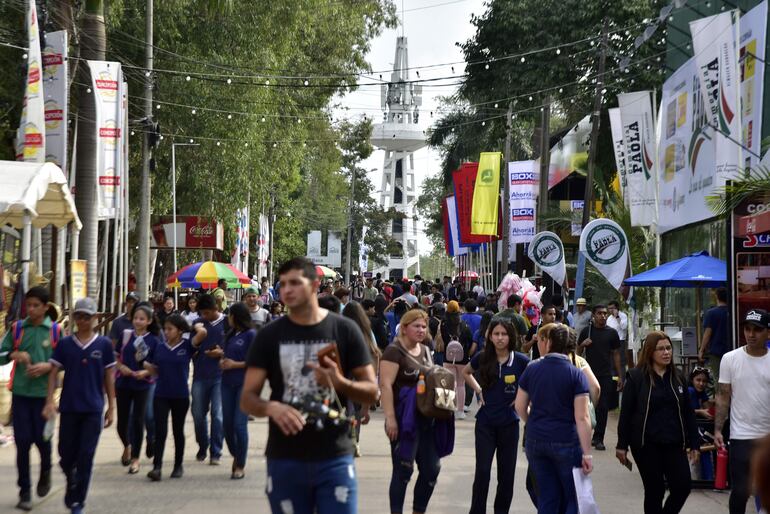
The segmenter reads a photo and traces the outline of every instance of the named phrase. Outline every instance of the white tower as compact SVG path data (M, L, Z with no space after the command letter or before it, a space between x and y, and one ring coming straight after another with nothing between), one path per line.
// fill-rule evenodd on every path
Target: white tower
M385 209L392 207L406 216L403 220L394 221L391 228L391 235L399 244L399 252L393 252L386 267L374 270L382 273L383 277L398 278L408 275L410 269L414 266L413 274L420 274L418 246L418 228L414 210L417 194L414 172L414 152L425 146L427 142L424 133L418 126L422 87L409 82L407 37L397 37L397 42L393 70L390 81L387 85L382 85L381 100L383 111L383 122L374 126L371 142L376 147L385 151L380 199L380 205Z

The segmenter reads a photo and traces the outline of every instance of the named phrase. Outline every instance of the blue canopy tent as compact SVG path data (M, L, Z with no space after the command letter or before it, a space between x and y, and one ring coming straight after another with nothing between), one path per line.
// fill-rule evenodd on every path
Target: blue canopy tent
M630 286L665 287L694 288L713 288L723 286L727 283L727 267L725 262L709 255L708 251L700 251L628 278L623 283ZM700 292L696 290L696 332L699 346L701 339L701 309Z

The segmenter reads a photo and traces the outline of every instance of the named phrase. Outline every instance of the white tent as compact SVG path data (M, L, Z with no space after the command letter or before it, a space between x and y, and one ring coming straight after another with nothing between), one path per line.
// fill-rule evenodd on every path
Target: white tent
M10 224L15 228L24 229L22 242L23 284L27 289L30 254L31 226L42 228L49 225L61 228L72 222L77 233L82 227L66 178L60 168L52 163L39 163L8 161L0 161L0 225Z

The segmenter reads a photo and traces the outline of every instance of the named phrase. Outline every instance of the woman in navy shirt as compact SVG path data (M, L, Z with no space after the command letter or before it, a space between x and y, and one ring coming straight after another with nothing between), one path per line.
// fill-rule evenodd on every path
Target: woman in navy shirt
M175 445L175 459L171 478L179 478L183 476L183 462L185 439L183 428L186 415L190 405L188 380L190 363L194 350L188 334L190 328L183 316L179 314L172 314L167 317L164 323L164 332L166 341L156 346L146 359L145 366L157 378L155 396L153 402L156 435L153 468L147 475L153 481L160 481L163 457L168 430L168 418L170 412L172 419L172 427Z
M515 329L509 322L497 318L489 323L484 350L471 358L470 362L463 370L466 382L479 395L481 407L476 415L475 435L476 465L470 514L485 514L493 456L497 453L498 471L498 482L493 511L497 514L509 512L513 494L513 486L519 436L519 418L513 406L520 377L529 363L527 355L515 351L517 336ZM478 377L478 382L474 376L474 372Z
M578 509L572 469L580 466L586 475L593 470L591 450L591 423L588 409L589 389L585 375L573 365L565 353L569 346L569 330L566 326L549 323L538 330L538 347L542 357L529 365L520 378L515 404L519 417L527 423L525 449L529 463L534 472L538 487L538 514L550 514L561 511L566 514L578 514Z
M149 353L158 344L159 327L151 305L146 302L137 303L132 312L133 329L124 331L116 347L118 374L116 380L116 393L118 418L117 430L124 447L122 461L123 465L129 465L129 474L136 474L139 470L139 458L143 437L145 410L151 379L150 373L144 369L144 361ZM129 418L132 422L129 430Z
M245 363L249 348L256 336L256 330L253 329L249 309L244 303L238 302L229 307L228 321L231 328L226 334L224 346L224 355L219 365L223 371L221 387L224 436L229 450L234 459L231 471L231 479L243 479L248 446L248 431L247 426L248 416L240 410L240 398L245 375Z

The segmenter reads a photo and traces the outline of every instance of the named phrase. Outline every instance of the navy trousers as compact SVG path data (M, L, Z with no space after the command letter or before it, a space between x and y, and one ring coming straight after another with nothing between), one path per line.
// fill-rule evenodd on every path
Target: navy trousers
M30 467L29 453L33 444L38 448L41 459L41 472L50 471L51 467L51 442L43 439L43 433L46 421L42 414L47 398L41 398L13 395L12 402L12 413L15 443L17 448L17 456L18 484L21 495L29 494L31 490Z
M93 461L103 424L103 418L102 413L61 413L58 450L60 457L60 464L67 480L67 487L65 495L65 505L69 508L84 505L92 473Z

